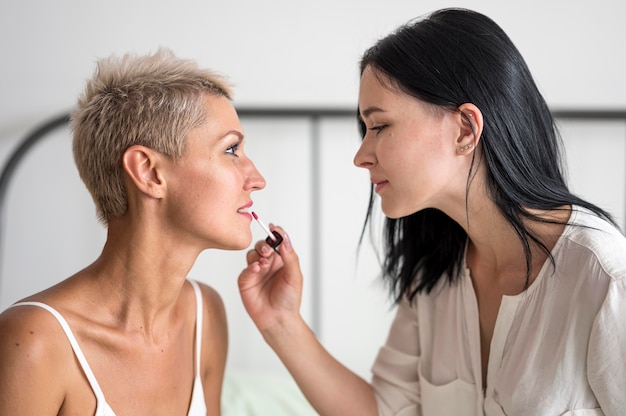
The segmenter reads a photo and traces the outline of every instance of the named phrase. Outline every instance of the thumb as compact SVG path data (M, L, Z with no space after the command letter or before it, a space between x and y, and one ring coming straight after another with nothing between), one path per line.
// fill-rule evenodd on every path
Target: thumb
M299 262L297 254L294 250L289 235L281 229L280 233L283 239L279 246L279 253L282 260L285 265L289 268L296 266L298 266L298 262Z
M298 286L302 279L302 273L300 267L298 254L296 252L293 248L289 235L280 229L283 240L279 247L279 251L283 266L282 268L286 274L286 279L292 283L296 283ZM294 278L297 281L293 281Z

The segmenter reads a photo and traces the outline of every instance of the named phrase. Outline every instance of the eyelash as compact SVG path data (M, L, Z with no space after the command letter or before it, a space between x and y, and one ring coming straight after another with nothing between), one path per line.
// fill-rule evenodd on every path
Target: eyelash
M226 149L226 153L229 154L231 154L236 157L240 157L236 153L239 147L241 142L238 142L230 146Z
M376 135L380 134L382 130L386 127L388 127L385 125L378 125L380 126L375 126L370 128L369 130L377 132L376 133Z

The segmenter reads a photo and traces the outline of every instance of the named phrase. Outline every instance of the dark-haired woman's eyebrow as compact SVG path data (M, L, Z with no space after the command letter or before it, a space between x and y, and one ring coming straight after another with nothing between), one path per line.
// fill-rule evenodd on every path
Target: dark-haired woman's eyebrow
M371 106L361 112L361 117L362 119L366 118L372 114L372 113L379 112L383 112L385 111L380 108L375 106Z

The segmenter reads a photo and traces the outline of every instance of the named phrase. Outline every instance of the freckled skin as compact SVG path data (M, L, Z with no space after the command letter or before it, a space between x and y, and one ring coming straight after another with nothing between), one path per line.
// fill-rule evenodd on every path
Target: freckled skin
M188 133L185 152L179 161L168 158L153 149L138 145L132 146L124 153L122 162L127 176L128 213L109 220L107 240L99 258L95 262L54 286L23 300L44 303L57 310L68 323L111 408L118 414L153 416L187 414L196 374L195 351L196 295L187 277L200 252L210 248L238 250L251 244L250 216L237 211L252 205L251 192L264 188L265 180L243 151L243 131L231 102L225 97L207 94L203 103L209 121ZM59 322L49 311L35 306L17 306L0 313L0 415L26 415L49 416L93 415L96 408L96 397ZM220 401L228 344L228 336L225 310L220 295L208 285L199 283L203 307L202 344L199 372L208 416L220 415Z

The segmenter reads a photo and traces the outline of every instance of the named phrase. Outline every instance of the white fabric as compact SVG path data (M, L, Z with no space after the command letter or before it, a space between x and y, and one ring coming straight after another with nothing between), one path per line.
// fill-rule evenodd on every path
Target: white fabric
M192 395L190 405L188 412L188 416L206 416L207 410L201 376L201 356L202 338L203 316L203 300L200 288L197 282L193 280L189 280L194 289L196 301L196 320L195 343L195 357L196 369Z
M419 294L412 306L405 300L399 306L385 346L381 348L373 367L373 385L376 393L380 415L467 416L489 415L624 415L626 411L626 238L610 224L577 207L569 221L582 226L567 226L552 251L556 264L556 271L548 260L531 286L518 296L503 296L491 344L486 387L483 391L477 302L468 270L456 285L442 281L430 294Z
M221 416L318 416L318 414L308 402L292 378L287 375L249 372L235 370L227 372L224 379L221 406Z
M43 308L52 314L57 320L64 331L96 397L97 404L94 416L115 416L114 412L106 401L103 393L68 323L58 311L46 304L39 302L19 302L10 307L23 306L35 306ZM196 372L188 416L206 416L206 406L200 373L200 363L202 332L202 324L203 304L201 292L197 282L189 280L193 287L196 299L196 320L195 343L195 352Z

